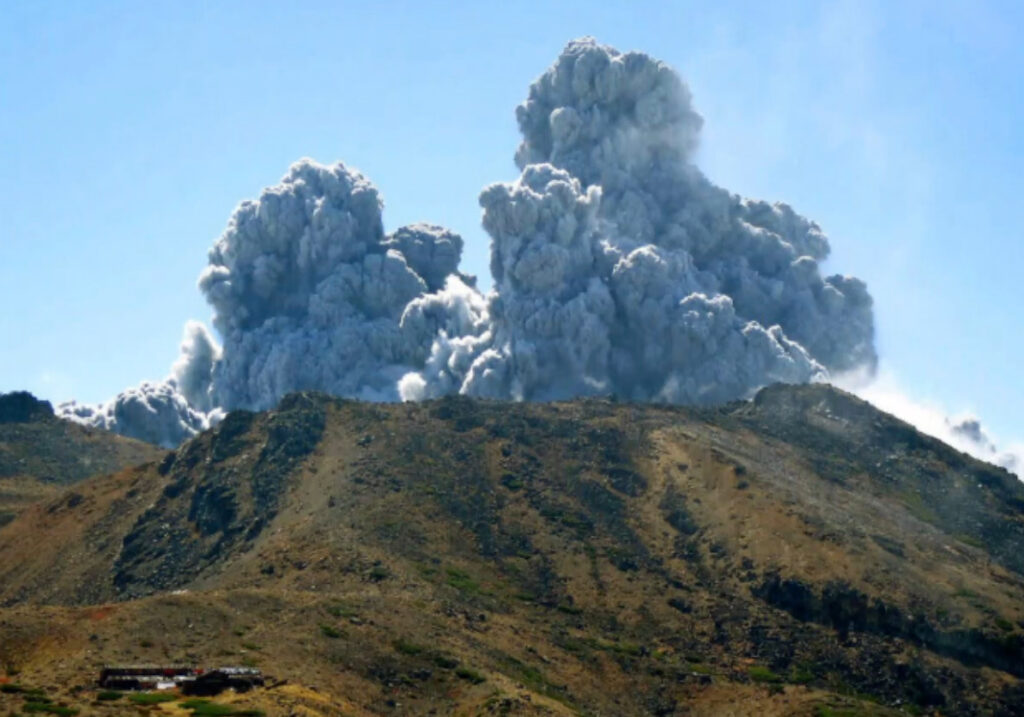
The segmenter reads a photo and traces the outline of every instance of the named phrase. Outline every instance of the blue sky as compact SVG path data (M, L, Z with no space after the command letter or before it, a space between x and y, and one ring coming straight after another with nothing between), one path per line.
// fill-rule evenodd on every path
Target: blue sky
M1021 379L1024 235L1019 215L1024 174L1024 5L1015 2L643 3L634 2L480 3L0 2L0 390L26 388L51 399L102 400L141 380L163 378L175 358L184 320L210 316L194 282L236 203L275 183L297 157L344 161L364 171L383 192L387 228L422 219L450 226L467 238L463 267L487 282L488 240L479 225L478 191L487 183L514 178L515 106L568 40L588 33L621 49L642 49L674 66L688 82L706 122L698 163L715 182L744 195L787 202L822 225L834 245L827 270L862 277L874 295L883 368L910 396L956 411L971 410L1004 440L1024 438L1024 383Z

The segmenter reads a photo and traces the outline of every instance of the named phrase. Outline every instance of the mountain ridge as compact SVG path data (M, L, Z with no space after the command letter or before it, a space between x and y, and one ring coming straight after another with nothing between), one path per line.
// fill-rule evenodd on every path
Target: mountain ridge
M66 629L68 675L80 676L100 659L198 659L227 650L317 692L326 701L308 714L453 713L574 714L827 714L821 710L861 710L857 714L1007 714L1024 706L1020 666L1024 657L1024 486L1006 471L981 463L832 387L779 385L763 389L752 401L699 409L593 400L548 404L513 404L454 397L416 404L367 404L312 394L292 394L270 413L230 413L224 422L156 462L76 485L74 506L66 497L31 509L0 531L0 620L24 627L31 609L45 609ZM29 638L18 652L0 650L0 661L27 674L46 670L48 650ZM255 706L295 705L276 691L252 696Z
M65 488L92 476L104 474L161 457L165 451L154 446L56 417L51 403L36 398L28 392L0 393L0 525L10 522L26 507L37 501L54 498Z

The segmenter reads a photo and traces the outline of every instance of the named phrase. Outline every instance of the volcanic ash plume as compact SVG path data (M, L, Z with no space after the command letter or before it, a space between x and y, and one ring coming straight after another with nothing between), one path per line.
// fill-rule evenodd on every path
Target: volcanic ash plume
M171 379L161 383L144 382L137 387L126 390L107 403L96 406L83 405L73 402L61 404L56 411L58 415L84 424L107 430L167 448L172 448L209 426L208 416L189 405Z
M257 202L242 202L212 250L199 284L214 312L213 324L224 339L223 355L212 370L212 404L230 409L238 407L260 410L272 407L287 392L309 389L369 400L398 400L397 381L413 367L423 366L432 336L424 336L423 316L413 326L403 326L402 317L408 305L432 292L451 291L455 298L437 296L429 315L430 328L457 332L462 329L459 296L465 294L466 278L456 273L462 247L460 236L430 224L405 227L385 237L381 217L382 204L375 187L362 175L339 164L327 167L305 160L294 165L279 186L265 190Z
M233 408L267 409L290 391L312 389L369 400L415 400L454 393L518 400L545 400L609 393L633 400L708 403L744 397L766 383L814 381L832 372L875 367L871 298L860 280L818 272L830 249L821 230L786 206L742 199L710 183L691 162L702 124L686 87L669 67L641 53L623 53L586 39L570 43L556 62L533 85L516 114L523 139L515 158L522 175L514 182L490 185L480 194L484 226L492 239L493 291L484 298L458 269L463 240L435 225L412 225L384 235L378 191L364 176L339 164L328 167L306 160L295 163L279 185L238 206L200 279L222 347L199 325L188 326L180 360L164 384L145 384L96 409L71 405L62 409L77 419L171 445Z
M213 324L224 340L220 349L203 326L190 321L180 357L167 380L127 391L102 407L67 404L59 408L63 416L165 445L175 445L204 427L227 409L269 409L288 392L309 389L369 400L398 400L398 380L408 372L423 368L436 335L464 336L483 330L481 314L487 308L473 287L474 280L457 272L463 240L453 232L429 224L408 225L385 237L381 217L382 204L375 187L365 177L341 164L326 167L305 159L293 165L280 184L265 190L258 200L242 202L231 218L225 232L214 245L198 284L214 310Z
M829 253L828 243L818 226L786 206L742 199L710 183L690 162L702 124L684 84L669 67L641 53L621 53L588 39L571 42L553 66L534 83L516 114L523 139L515 158L522 172L518 182L489 186L481 195L485 227L493 239L491 267L496 289L490 298L491 338L460 376L464 356L447 371L404 380L403 398L435 395L457 385L466 394L534 400L610 392L633 400L707 403L739 398L772 381L801 382L876 363L871 299L862 281L844 276L821 277L818 265ZM442 344L433 353L443 357L450 349ZM441 381L441 391L430 390L431 380Z

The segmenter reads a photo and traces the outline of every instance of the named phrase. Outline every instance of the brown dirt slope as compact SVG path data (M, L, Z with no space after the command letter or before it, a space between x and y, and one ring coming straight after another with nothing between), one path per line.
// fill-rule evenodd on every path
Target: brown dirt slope
M126 438L101 430L89 428L55 417L51 405L24 392L0 394L0 525L9 522L27 506L35 502L55 497L67 487L90 477L111 473L126 467L160 459L167 452L143 442Z
M886 714L999 715L1024 711L1024 487L1015 477L966 456L828 386L776 387L763 390L753 402L702 410L585 401L559 404L512 404L453 398L419 404L372 405L307 394L290 395L273 413L237 413L160 462L79 484L74 492L28 510L0 532L0 667L93 714L115 714L124 706L94 704L87 686L99 664L136 661L256 664L276 678L275 686L230 700L271 714L818 715Z

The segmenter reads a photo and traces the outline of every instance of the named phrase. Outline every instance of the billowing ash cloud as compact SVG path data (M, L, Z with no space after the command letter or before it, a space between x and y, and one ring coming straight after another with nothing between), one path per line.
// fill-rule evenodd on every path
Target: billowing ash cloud
M444 228L419 223L385 235L378 191L364 176L340 164L329 167L305 160L294 165L279 185L238 206L200 279L222 347L199 325L188 326L181 356L166 382L129 391L99 410L68 406L65 412L125 433L159 434L167 444L233 408L271 408L286 392L309 388L369 400L413 400L453 393L523 400L543 400L612 393L632 400L707 403L743 397L772 381L802 382L876 364L871 299L860 280L819 274L830 247L820 228L785 205L745 200L711 184L691 162L702 124L685 85L669 67L641 53L623 54L586 38L569 44L553 66L536 81L516 114L523 137L515 158L521 174L517 181L487 186L480 196L484 226L492 239L493 290L485 298L458 269L463 240Z
M211 420L218 420L220 413L209 402L209 386L212 367L219 354L219 350L206 328L198 322L191 321L186 324L179 360L172 366L171 375L161 383L143 382L137 387L126 390L108 402L97 406L83 405L73 401L59 405L57 415L171 449L210 425Z
M403 398L417 398L450 390L456 384L466 394L540 400L609 392L634 399L706 404L741 397L772 381L802 382L875 363L872 302L862 281L844 276L822 277L817 264L829 254L828 242L818 227L785 205L745 200L711 184L690 162L702 124L684 84L669 67L641 53L621 53L588 39L571 42L553 66L532 85L528 99L516 111L523 140L515 156L523 175L514 183L489 186L481 195L485 227L493 239L491 268L496 288L489 302L492 339L462 374L466 360L461 353L452 371L432 377L441 383L432 391L429 377L405 381ZM444 356L450 349L439 345L434 353Z
M137 387L126 390L107 403L96 406L81 405L73 401L59 405L57 413L63 417L171 449L210 425L208 416L190 406L179 391L173 379L159 383L144 382Z
M214 247L198 284L214 310L213 324L224 339L223 356L212 368L211 403L228 408L269 409L286 393L309 388L369 400L398 400L397 381L412 368L422 366L431 345L422 323L453 332L462 330L457 308L446 305L444 296L427 299L429 293L445 293L447 283L455 296L465 292L466 278L456 273L463 243L459 236L442 228L423 224L405 227L390 236L384 235L378 191L364 176L339 164L327 168L305 159L292 166L280 185L265 190L257 201L242 202ZM401 322L407 307L416 300L432 301L428 316L420 315L406 327Z
M951 443L982 459L1005 468L1010 472L1020 475L1020 471L1024 467L1015 451L1000 451L986 431L979 419L972 417L967 417L954 420L946 418L944 423L952 435Z
M463 239L451 231L428 224L411 225L385 237L381 216L382 203L375 187L363 175L340 164L328 167L304 159L294 164L278 186L265 189L258 200L242 202L212 249L198 284L214 310L213 325L224 341L219 349L203 325L190 321L172 375L161 384L146 383L97 408L65 403L59 410L64 416L164 445L175 445L218 419L225 409L269 409L287 392L310 389L369 400L398 400L398 379L424 366L435 337L463 336L484 330L480 317L486 306L473 287L475 279L457 273Z

